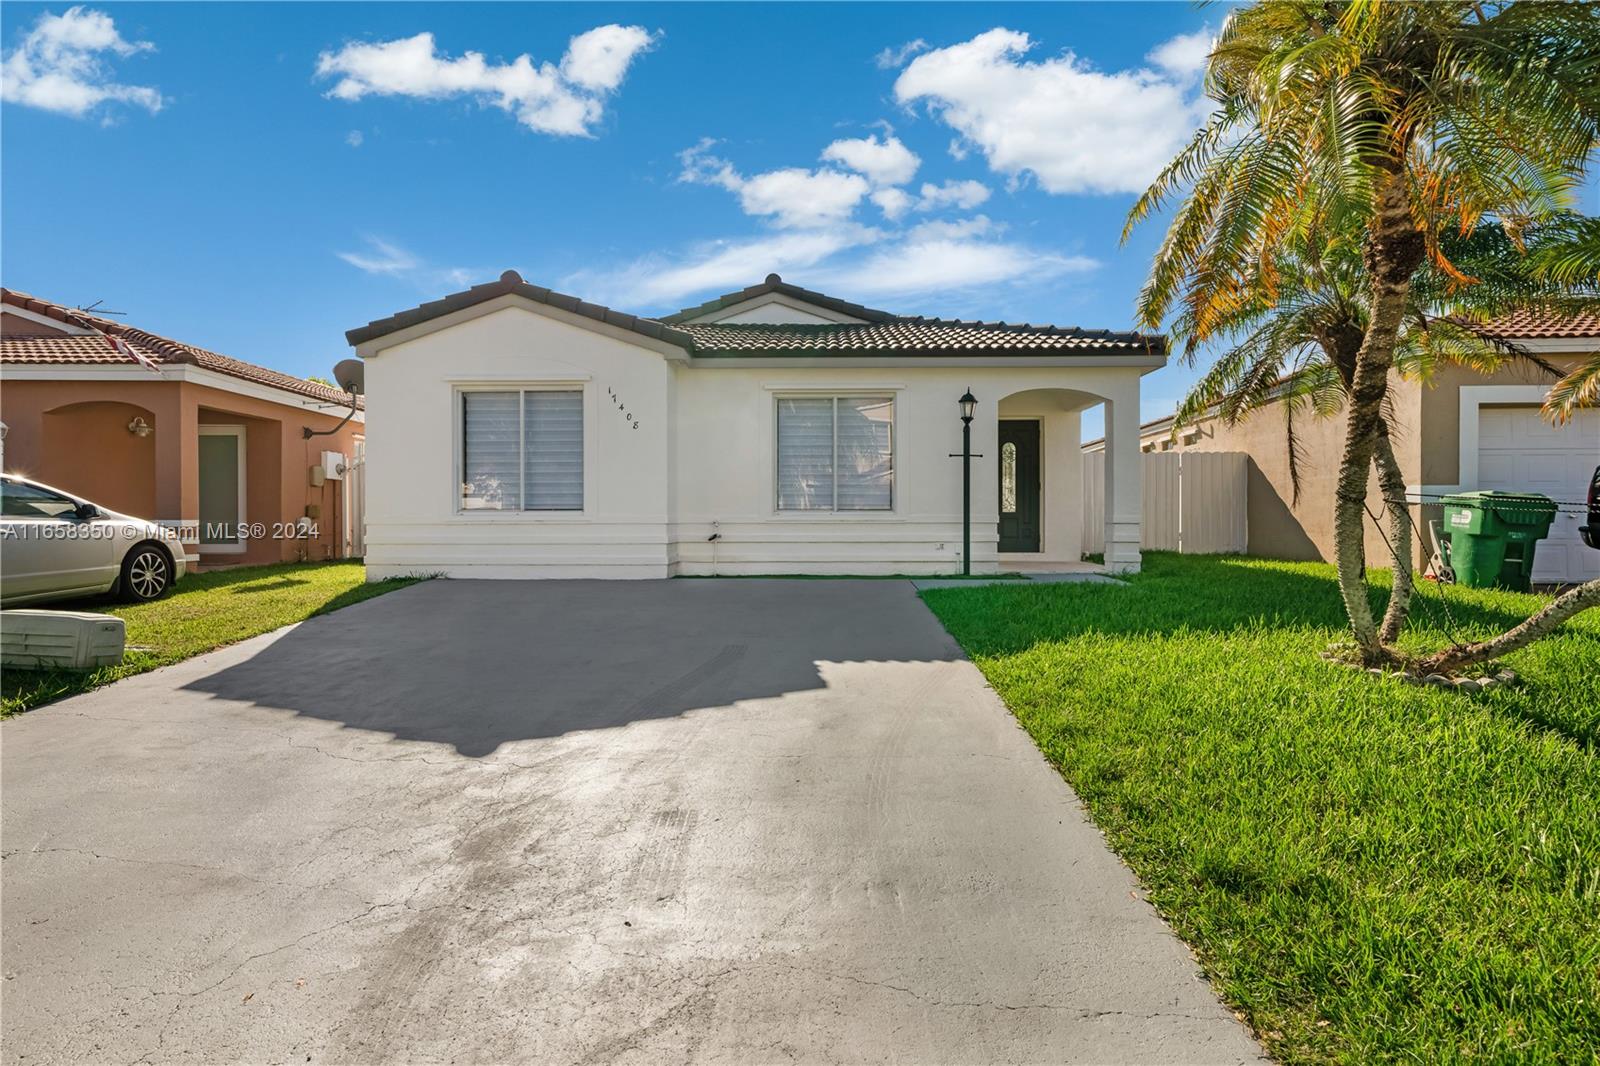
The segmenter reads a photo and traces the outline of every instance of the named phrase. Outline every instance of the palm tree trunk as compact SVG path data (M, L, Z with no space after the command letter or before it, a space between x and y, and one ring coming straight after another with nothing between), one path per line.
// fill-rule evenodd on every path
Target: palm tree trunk
M1380 487L1386 502L1390 528L1387 537L1393 571L1391 594L1379 632L1380 642L1388 646L1396 640L1406 621L1414 588L1414 578L1411 554L1413 545L1410 520L1406 503L1404 479L1394 452L1387 424L1381 422L1375 453L1375 459Z
M1370 606L1364 575L1364 510L1370 469L1383 422L1382 407L1413 274L1426 254L1423 239L1411 216L1403 170L1397 162L1382 179L1377 192L1376 217L1371 221L1364 256L1372 287L1369 323L1358 355L1347 423L1347 433L1338 481L1334 528L1335 554L1340 591L1361 659L1372 665L1392 658L1383 646Z
M1549 634L1575 614L1600 605L1600 578L1574 588L1554 600L1533 616L1505 633L1485 641L1447 649L1425 659L1419 664L1422 669L1440 672L1456 670L1465 665L1488 660L1511 653Z

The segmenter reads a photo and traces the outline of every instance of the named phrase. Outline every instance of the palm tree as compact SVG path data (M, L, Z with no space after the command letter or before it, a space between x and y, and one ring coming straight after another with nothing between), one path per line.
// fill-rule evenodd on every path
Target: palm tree
M1472 283L1442 249L1444 236L1495 219L1514 241L1531 225L1566 209L1600 135L1600 5L1466 2L1407 3L1264 0L1230 15L1208 64L1206 90L1219 103L1215 112L1133 208L1129 227L1184 192L1138 305L1143 324L1158 329L1179 304L1193 337L1201 342L1219 334L1242 308L1275 303L1282 284L1277 263L1298 242L1315 245L1322 233L1357 241L1366 288L1366 323L1353 368L1335 511L1335 547L1340 589L1361 659L1370 664L1400 658L1383 640L1365 593L1363 511L1372 459L1381 439L1387 383L1409 309L1414 276L1425 265L1462 285Z
M1316 245L1296 240L1273 264L1278 281L1275 302L1260 301L1235 310L1223 324L1228 343L1179 406L1172 432L1212 413L1231 426L1252 412L1276 403L1282 406L1293 501L1299 503L1301 462L1295 421L1308 407L1316 417L1332 417L1348 406L1360 345L1368 325L1366 282L1357 245L1336 236ZM1490 328L1494 320L1512 309L1538 307L1562 315L1594 310L1600 278L1541 270L1539 265L1567 252L1574 226L1590 221L1579 216L1562 216L1523 233L1521 249L1498 223L1481 223L1471 234L1446 236L1445 251L1452 264L1477 280L1469 286L1426 265L1414 278L1393 364L1402 377L1427 380L1441 364L1454 364L1487 374L1516 359L1557 378L1562 371ZM1413 587L1410 553L1413 525L1405 505L1405 482L1392 446L1393 427L1385 416L1374 452L1374 464L1388 515L1393 587L1379 632L1384 644L1393 643L1407 619ZM1208 346L1195 342L1186 312L1171 327L1183 361L1192 364Z

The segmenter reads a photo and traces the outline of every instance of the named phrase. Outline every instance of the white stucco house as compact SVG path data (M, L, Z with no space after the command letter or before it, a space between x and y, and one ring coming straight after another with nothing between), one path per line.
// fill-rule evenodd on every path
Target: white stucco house
M373 579L421 571L466 578L655 578L679 575L955 573L961 568L963 505L959 398L969 389L978 399L972 432L972 569L977 573L1079 563L1083 542L1080 413L1106 404L1105 561L1112 570L1137 570L1140 560L1140 377L1166 363L1163 337L1098 330L910 317L874 310L767 277L762 283L667 317L640 318L536 287L509 271L500 279L347 332L365 363L368 575Z

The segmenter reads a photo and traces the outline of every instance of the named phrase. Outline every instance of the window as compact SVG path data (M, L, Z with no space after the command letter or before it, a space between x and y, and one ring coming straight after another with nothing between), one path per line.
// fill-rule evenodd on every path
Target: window
M13 518L31 518L68 519L75 516L77 503L72 499L36 486L7 480L0 484L0 499L3 503L3 516Z
M777 508L781 510L829 511L890 510L893 504L893 398L884 396L784 397L777 400Z
M1017 512L1017 449L1015 443L1008 442L1001 446L1001 511L1008 514Z
M581 511L583 507L583 391L528 389L500 391L467 390L461 394L461 429L462 451L460 505L463 510Z

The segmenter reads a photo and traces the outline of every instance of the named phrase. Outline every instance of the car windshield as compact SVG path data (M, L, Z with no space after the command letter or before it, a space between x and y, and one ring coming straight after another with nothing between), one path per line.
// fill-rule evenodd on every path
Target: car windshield
M75 513L77 506L75 501L62 495L37 486L7 480L0 483L0 511L7 518L43 518L56 519L69 517Z

